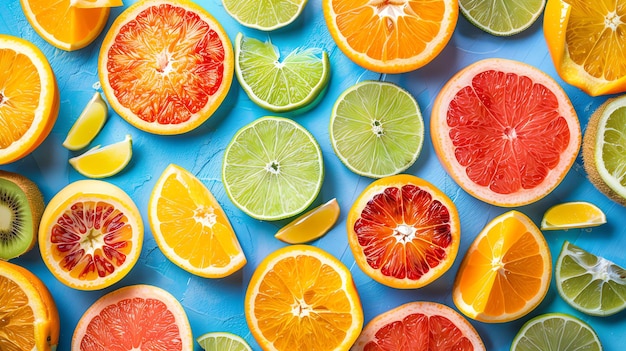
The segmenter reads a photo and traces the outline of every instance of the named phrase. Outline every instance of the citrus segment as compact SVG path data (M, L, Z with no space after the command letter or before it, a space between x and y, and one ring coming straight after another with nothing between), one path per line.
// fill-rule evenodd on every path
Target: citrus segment
M458 309L467 316L479 321L491 323L511 321L520 318L534 309L546 295L551 280L551 258L548 246L541 232L528 217L517 211L509 211L491 220L475 239L468 250L457 273L453 291L453 300Z
M99 145L78 156L69 159L69 163L80 173L91 178L103 178L112 176L123 170L128 164L132 157L132 139L130 135L126 135L124 140L102 147Z
M163 172L152 190L148 207L149 220L153 235L159 247L166 257L180 267L196 275L211 278L217 278L227 276L238 270L245 265L246 259L232 227L226 215L217 201L206 187L195 176L179 166L171 164Z
M252 350L245 340L239 336L228 332L210 332L202 335L196 339L204 351L252 351Z
M88 103L70 129L62 145L69 150L76 151L87 147L100 131L104 125L107 119L108 110L108 106L99 92L96 92Z
M581 135L580 125L575 111L567 95L551 77L531 66L516 61L492 58L476 62L457 73L441 90L434 103L431 118L431 133L435 150L443 166L460 187L478 199L497 206L513 207L535 202L550 193L563 179L576 159L580 147Z
M474 25L484 31L493 35L500 36L510 36L522 32L531 26L539 17L543 12L545 6L546 0L528 0L524 1L506 0L491 0L487 1L479 0L459 0L459 7L462 14Z
M253 335L263 350L268 351L316 350L322 351L341 350L348 350L357 338L363 323L363 313L357 291L353 283L351 273L340 261L321 249L306 245L291 245L269 254L257 267L251 278L245 297L244 306L247 323Z
M428 182L412 175L403 174L379 179L371 183L361 194L354 203L348 215L347 222L348 241L357 263L364 272L378 282L396 288L418 288L426 285L443 275L452 265L457 254L460 241L460 224L456 206L444 193Z
M550 207L544 214L541 224L541 230L557 230L579 228L586 228L600 225L606 223L606 217L603 211L592 203L580 201L582 202L571 202L563 203Z
M70 6L81 8L97 8L114 7L123 6L122 0L70 0Z
M118 16L107 33L100 51L98 69L101 83L108 102L115 111L133 126L145 131L158 134L178 134L187 132L199 126L211 116L223 101L231 85L234 67L234 59L230 40L220 24L202 7L186 0L149 0L135 3Z
M300 15L308 1L309 0L269 0L265 1L251 0L222 0L225 10L242 25L264 31L272 31L286 26L293 22Z
M336 199L333 199L299 216L282 228L275 234L275 238L290 244L301 244L313 241L325 235L336 222L340 213L340 208Z
M49 202L44 211L39 230L39 246L44 263L56 278L67 286L81 290L96 290L105 288L121 280L132 268L140 255L144 232L142 218L134 202L123 190L112 184L98 180L81 180L69 184L55 195Z
M574 351L579 350L598 351L602 351L601 343L596 333L588 324L581 320L570 315L559 313L547 313L536 317L526 322L518 332L514 339L511 347L511 351Z

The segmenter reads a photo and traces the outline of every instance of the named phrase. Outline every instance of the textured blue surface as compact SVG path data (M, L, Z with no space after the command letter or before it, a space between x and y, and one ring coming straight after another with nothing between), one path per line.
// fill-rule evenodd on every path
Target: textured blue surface
M426 287L415 290L397 290L377 284L360 271L347 244L345 224L347 212L358 195L373 180L356 176L343 166L333 152L329 139L328 126L331 109L339 93L363 79L382 79L400 84L417 98L428 127L433 101L442 85L460 69L473 62L488 57L509 58L525 62L541 69L556 79L569 95L578 113L583 131L590 115L607 97L592 98L564 82L557 76L547 50L541 26L542 18L523 34L507 38L492 37L475 28L461 16L452 39L442 53L424 68L407 74L383 76L363 69L353 63L337 48L327 30L321 10L321 0L310 0L301 16L287 28L269 33L243 28L226 13L219 0L196 0L222 23L232 41L238 32L260 39L271 39L284 55L297 47L317 47L328 51L332 65L330 85L321 103L306 113L292 117L316 136L323 150L326 174L322 190L315 204L337 197L342 213L336 226L327 235L312 243L336 256L351 270L362 301L366 322L381 313L406 302L420 300L438 301L452 307L451 291L453 280L466 249L487 222L508 209L491 206L476 200L458 187L442 168L435 154L428 133L419 159L407 172L426 179L441 188L458 205L462 228L461 248L453 267L442 277ZM104 291L84 292L71 289L57 281L44 266L37 247L14 262L28 268L41 277L51 290L59 307L62 325L59 350L69 350L74 327L87 307L106 292L131 284L142 283L163 287L181 301L188 315L195 337L210 331L229 331L243 336L255 350L259 349L246 324L243 309L243 297L250 277L258 263L270 252L285 245L272 236L285 222L263 222L252 219L232 205L223 188L220 171L224 149L237 130L257 118L269 114L252 103L235 80L226 100L212 118L194 131L182 136L156 136L134 129L111 110L110 118L94 143L108 144L122 139L125 134L131 134L134 142L134 156L129 166L121 173L106 180L127 191L138 205L147 228L147 206L150 193L158 177L169 163L174 162L192 172L209 187L229 217L248 258L248 264L240 271L224 279L210 280L191 275L168 261L158 248L148 228L139 262L126 278ZM0 168L25 174L39 185L47 201L67 183L84 178L66 162L73 154L60 146L70 127L94 92L92 85L98 81L97 58L103 34L91 45L76 52L65 52L53 47L39 37L25 19L18 0L3 0L0 6L0 33L12 34L33 41L47 56L57 77L61 99L60 117L50 135L40 147L24 159ZM547 197L534 204L518 208L538 224L546 209L557 203L573 200L592 201L607 214L608 223L595 229L545 232L555 262L564 240L568 240L589 251L626 266L625 208L607 199L588 182L580 156L562 184ZM597 332L607 351L624 350L623 341L626 337L626 312L604 318L583 315L567 305L559 296L553 280L548 295L540 306L526 317L509 323L487 324L472 321L489 351L507 351L514 336L525 321L541 313L558 311L578 316L589 323ZM114 8L105 30L124 8ZM125 0L126 6L135 1Z

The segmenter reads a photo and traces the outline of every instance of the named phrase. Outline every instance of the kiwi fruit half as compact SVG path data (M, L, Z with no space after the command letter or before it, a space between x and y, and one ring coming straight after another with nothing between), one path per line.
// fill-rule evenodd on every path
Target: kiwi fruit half
M43 197L37 185L29 179L19 174L0 170L0 259L5 260L9 260L17 257L27 252L34 247L37 238L38 229L44 207Z

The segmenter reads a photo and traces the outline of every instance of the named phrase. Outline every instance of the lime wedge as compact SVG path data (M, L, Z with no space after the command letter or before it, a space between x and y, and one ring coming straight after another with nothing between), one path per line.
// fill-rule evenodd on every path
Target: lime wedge
M253 218L264 220L276 220L290 217L302 212L314 201L320 190L323 179L323 159L318 143L308 131L292 120L279 117L262 117L239 130L226 148L223 164L222 175L226 192L235 205Z
M99 92L96 92L81 113L70 129L62 145L66 148L73 151L79 150L85 148L97 135L105 124L107 118L108 108L106 103Z
M424 137L424 128L422 116L416 100L405 90L392 83L376 81L364 81L349 88L340 95L333 108L330 123L330 136L332 145L337 156L353 173L373 178L379 178L399 173L410 167L420 155Z
M591 351L601 351L602 347L599 339L596 333L588 324L577 318L566 314L558 313L549 313L535 317L524 324L514 339L511 347L511 351L576 351L580 350Z
M209 332L211 333L206 333L197 338L196 340L205 351L252 351L252 350L245 340L239 336L228 332Z
M286 243L293 244L301 244L313 241L323 236L331 229L338 219L340 212L340 208L336 198L333 199L301 215L285 226L280 229L275 235L276 238Z
M225 9L234 19L244 26L265 31L271 31L286 26L294 21L300 15L308 0L265 0L261 1L257 0L222 0Z
M626 270L604 258L596 256L566 241L557 260L555 278L558 291L561 297L573 307L587 314L597 316L606 316L614 314L626 308Z
M486 32L496 36L508 36L519 33L531 26L536 21L543 11L547 0L527 0L523 1L513 0L459 0L459 4L461 12L473 25Z
M132 156L132 139L130 135L126 135L124 140L102 147L98 145L78 156L69 159L69 163L81 174L90 178L103 178L115 175L125 168L130 161Z
M323 91L327 87L330 75L330 65L327 53L315 48L293 51L281 61L278 50L269 42L263 42L239 33L236 38L235 45L235 71L240 84L251 100L261 107L274 112L286 112L313 106L323 95ZM321 52L321 57L316 56Z
M595 205L591 203L583 201L578 201L574 202L568 202L555 205L549 208L545 213L542 219L541 226L541 230L564 230L578 228L585 228L597 226L606 223L606 217L603 211Z

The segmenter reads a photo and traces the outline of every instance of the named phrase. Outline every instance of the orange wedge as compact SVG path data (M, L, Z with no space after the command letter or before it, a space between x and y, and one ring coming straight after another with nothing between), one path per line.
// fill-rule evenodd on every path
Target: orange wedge
M333 199L303 214L282 228L275 234L275 238L290 244L300 244L309 242L319 238L328 232L336 222L340 213L340 208L336 199Z

